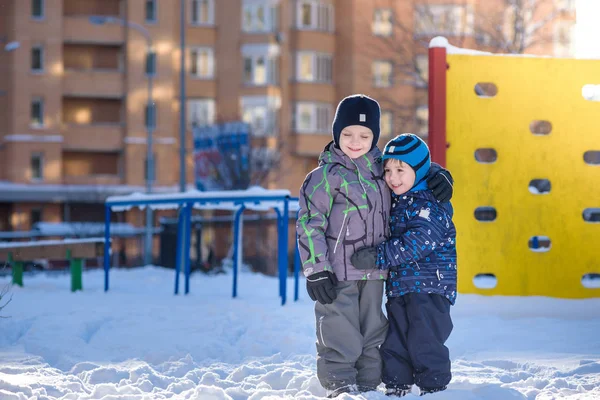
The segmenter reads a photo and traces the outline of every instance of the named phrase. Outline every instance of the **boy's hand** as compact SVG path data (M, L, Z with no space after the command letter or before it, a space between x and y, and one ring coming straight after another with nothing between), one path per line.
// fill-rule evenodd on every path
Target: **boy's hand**
M377 259L378 253L376 247L363 247L355 252L351 257L351 262L356 269L362 270L377 269Z
M310 297L313 301L317 301L323 304L331 304L336 299L337 295L335 288L338 282L338 280L335 274L329 271L323 271L311 275L306 278L307 291Z
M449 201L452 197L453 193L453 179L449 171L445 169L441 169L427 180L427 185L432 191L437 200L441 202L445 202Z

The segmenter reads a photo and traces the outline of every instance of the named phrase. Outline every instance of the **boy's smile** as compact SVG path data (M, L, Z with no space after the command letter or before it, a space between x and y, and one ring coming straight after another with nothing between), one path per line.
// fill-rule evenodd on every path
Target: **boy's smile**
M348 156L352 159L358 158L369 152L371 148L374 134L369 128L358 125L352 125L344 128L340 134L339 145L340 149Z
M414 185L416 177L414 170L406 163L395 159L385 159L384 174L384 178L389 188L397 195L403 194L409 191Z

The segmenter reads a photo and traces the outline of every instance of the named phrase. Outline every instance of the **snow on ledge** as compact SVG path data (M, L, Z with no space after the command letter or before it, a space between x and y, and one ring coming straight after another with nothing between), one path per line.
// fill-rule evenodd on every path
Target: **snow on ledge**
M0 248L16 248L29 247L40 246L63 245L70 244L93 243L104 243L105 239L102 237L98 237L94 238L73 239L51 240L34 241L18 242L0 242Z
M138 192L123 196L111 196L107 198L106 204L110 205L112 210L116 212L129 210L134 207L138 207L143 210L147 206L143 204L123 205L118 205L113 203L124 203L146 201L161 202L148 205L153 209L158 209L162 210L171 209L176 209L180 206L176 202L170 203L169 200L176 201L185 199L196 203L193 208L212 210L216 209L223 210L236 210L240 208L239 199L243 199L247 200L244 204L246 209L258 211L267 211L275 208L283 210L283 202L279 200L268 201L263 200L258 203L258 199L266 197L287 197L291 196L290 190L280 189L265 189L261 187L252 187L246 190L209 191L205 192L194 190L189 190L185 192L157 194L147 194ZM289 208L290 212L299 210L298 201L289 201ZM220 199L232 199L226 201ZM257 199L255 203L252 199Z
M430 41L429 48L446 48L448 54L478 55L492 55L493 53L476 50L460 48L452 45L448 42L448 39L442 36L437 36Z
M531 58L547 59L550 58L558 58L551 55L518 54L502 53L495 53L457 47L449 43L447 38L440 36L432 38L429 44L429 48L446 48L447 54L469 55L480 56L493 56L508 57ZM583 59L581 58L575 57L578 59Z

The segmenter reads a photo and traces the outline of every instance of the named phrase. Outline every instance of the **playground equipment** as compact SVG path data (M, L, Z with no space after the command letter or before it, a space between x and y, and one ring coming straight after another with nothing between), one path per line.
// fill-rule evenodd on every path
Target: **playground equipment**
M289 213L297 211L298 205L297 198L291 198L289 190L268 190L260 188L253 188L246 190L217 191L203 192L193 190L181 193L167 194L135 194L124 196L113 196L106 199L105 206L105 255L104 259L105 279L105 292L109 289L110 256L108 258L110 247L110 222L111 212L123 211L132 207L150 207L160 209L179 208L174 294L179 294L179 282L180 272L184 271L185 294L189 293L191 231L190 226L192 208L230 210L235 212L234 223L233 287L232 296L237 297L238 270L242 259L242 234L241 227L242 217L245 210L265 211L273 209L277 212L279 293L282 305L286 304L287 292L288 245L288 235ZM294 265L294 300L298 300L299 282L299 264L297 256Z
M55 260L66 259L70 261L71 284L71 291L83 290L82 279L82 273L85 263L85 259L99 257L103 256L105 243L103 238L87 238L82 239L48 240L44 241L0 243L0 260L10 264L12 272L12 283L16 285L23 286L23 263L26 261L33 261L39 259L46 259Z
M496 295L531 296L535 295L568 298L600 297L600 289L583 287L582 279L600 273L598 250L600 226L590 215L597 215L600 204L600 136L598 130L600 102L592 96L582 96L582 90L600 84L600 60L591 60L490 54L454 48L443 38L434 38L429 48L429 139L433 159L451 170L456 183L453 201L457 231L459 292ZM479 277L497 279L494 288L477 287L476 282Z

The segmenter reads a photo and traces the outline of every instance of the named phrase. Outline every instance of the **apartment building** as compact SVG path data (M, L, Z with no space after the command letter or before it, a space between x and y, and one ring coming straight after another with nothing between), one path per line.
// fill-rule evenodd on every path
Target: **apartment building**
M36 221L102 221L102 201L109 195L144 190L146 175L147 124L154 127L155 191L176 191L179 178L179 86L180 0L0 0L0 230L26 230ZM282 164L272 173L265 185L297 191L305 175L316 166L317 155L330 140L330 127L338 100L351 93L365 93L382 101L382 143L394 133L411 130L427 136L426 83L426 42L438 33L448 36L453 44L494 50L499 42L479 28L487 23L480 15L491 16L509 34L517 18L505 8L506 0L185 0L185 24L186 47L187 181L193 185L191 126L243 119L252 125L253 145L279 150ZM542 0L543 5L524 16L531 23L554 13L540 31L551 39L528 46L524 52L568 56L574 16L574 0ZM141 227L143 214L131 210L119 219ZM148 78L152 78L153 107L148 101ZM132 23L147 31L153 46L149 49L144 35ZM100 15L112 23L98 24ZM5 45L18 42L19 47Z

